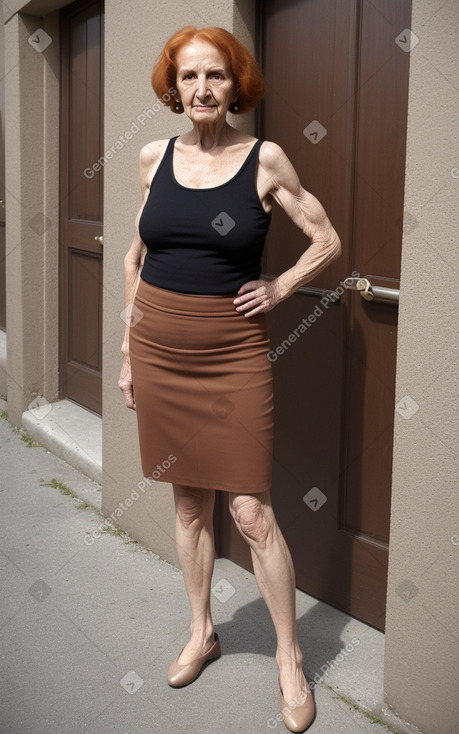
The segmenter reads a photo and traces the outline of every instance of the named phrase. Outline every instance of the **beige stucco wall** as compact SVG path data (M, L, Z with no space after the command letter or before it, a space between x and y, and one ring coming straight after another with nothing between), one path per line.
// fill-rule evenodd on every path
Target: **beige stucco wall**
M117 522L136 538L170 561L178 564L175 547L173 499L170 484L153 483L140 493L137 486L143 480L138 452L136 415L127 410L117 384L122 359L120 349L125 328L119 313L124 309L123 292L123 258L132 241L135 217L140 205L138 155L142 146L154 139L169 138L190 128L186 116L175 115L166 108L161 108L144 124L137 117L153 106L157 98L150 85L151 69L165 42L179 28L190 24L199 27L216 25L227 28L250 47L252 43L256 4L250 0L243 2L194 0L192 5L185 2L121 3L116 0L107 0L105 8L105 150L109 149L125 132L134 129L133 137L105 166L104 256L103 461L103 509L106 515L118 512ZM123 509L120 505L134 490L139 496L134 495L132 505ZM250 115L241 122L249 129L252 122Z
M3 16L5 23L11 19L16 13L23 12L31 16L43 16L46 14L50 14L55 10L68 4L65 0L9 0L8 4L2 2ZM35 30L37 26L33 29Z
M8 347L7 354L7 386L9 417L14 425L20 426L22 413L37 395L44 395L50 403L58 394L58 174L58 130L59 44L57 13L52 13L44 19L24 14L12 17L5 25L6 187L6 258ZM43 28L54 41L42 53L37 52L27 40L38 28Z
M458 320L458 246L459 160L457 153L459 106L459 50L457 40L459 5L455 0L444 3L417 0L413 4L412 29L420 41L411 51L405 216L407 225L403 245L396 393L396 401L402 401L396 414L385 667L386 697L401 715L431 734L445 734L459 731L458 684L459 680L458 569L459 552L458 501L458 407L457 392Z

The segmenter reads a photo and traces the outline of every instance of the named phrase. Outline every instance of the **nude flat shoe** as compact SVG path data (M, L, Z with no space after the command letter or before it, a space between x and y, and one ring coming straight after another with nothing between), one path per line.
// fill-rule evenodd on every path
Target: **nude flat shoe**
M171 664L168 671L167 681L170 686L176 688L186 686L195 680L200 673L205 663L221 657L221 647L218 635L214 632L214 643L208 652L185 665L178 664L178 662L181 652Z
M279 679L279 686L281 694L281 710L283 714L283 722L287 729L292 732L304 732L311 724L315 717L315 706L311 691L306 682L306 698L304 698L304 688L289 704L284 698ZM284 714L284 710L290 713Z

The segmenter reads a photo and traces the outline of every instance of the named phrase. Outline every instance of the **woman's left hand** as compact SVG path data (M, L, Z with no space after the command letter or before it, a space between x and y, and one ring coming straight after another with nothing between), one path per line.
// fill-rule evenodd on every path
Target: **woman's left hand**
M281 300L278 285L276 281L255 280L246 283L238 290L238 297L232 302L236 305L236 310L246 317L249 317L254 315L272 310Z

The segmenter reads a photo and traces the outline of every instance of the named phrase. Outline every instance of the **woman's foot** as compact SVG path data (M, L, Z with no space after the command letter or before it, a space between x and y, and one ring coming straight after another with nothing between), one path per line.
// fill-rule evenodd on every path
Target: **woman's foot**
M279 684L283 693L284 697L286 701L292 700L308 685L302 668L303 658L300 650L295 648L291 655L282 654L284 655L277 654L276 659L279 669Z
M186 665L192 662L196 659L208 653L215 643L215 635L214 630L203 639L200 637L192 637L182 650L176 661L181 665Z
M215 632L210 645L206 646L208 649L197 654L193 658L189 653L184 657L185 647L169 667L167 678L168 684L173 687L183 687L194 681L199 675L202 669L205 664L220 657L221 655L221 649L218 636ZM183 662L184 658L187 662Z
M292 732L304 732L311 724L315 717L315 705L307 682L296 695L291 699L285 698L280 682L279 683L281 694L281 711L285 727Z
M303 732L312 722L315 715L315 708L313 698L304 674L302 667L302 657L299 655L297 660L291 658L280 660L278 657L279 673L279 685L281 693L281 708L283 715L283 721L287 729L293 732Z

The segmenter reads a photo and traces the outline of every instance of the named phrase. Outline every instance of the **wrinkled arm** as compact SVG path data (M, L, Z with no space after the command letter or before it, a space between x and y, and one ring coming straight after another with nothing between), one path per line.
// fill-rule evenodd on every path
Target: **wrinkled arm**
M262 148L263 154L259 159L270 179L271 185L270 194L292 220L310 240L310 244L295 265L280 275L276 280L280 300L284 300L299 288L314 278L342 253L340 240L320 202L303 188L297 174L290 161L280 147L273 143L266 143Z
M147 248L142 241L138 232L138 225L143 207L142 203L142 207L137 216L135 221L136 233L133 242L124 259L124 300L126 309L132 307L138 287L141 272ZM124 356L129 356L129 339L130 325L127 319L124 337L121 349Z
M141 206L135 220L135 231L133 241L129 249L124 258L124 300L126 308L132 307L134 302L147 249L140 236L139 231L139 223L143 209L148 196L152 170L158 157L155 144L150 144L143 147L140 153L140 181L142 200ZM129 335L130 327L127 321L121 351L125 356L129 356Z
M140 178L142 197L142 204L135 220L135 232L133 241L124 259L124 300L126 309L131 309L134 302L147 249L139 234L139 223L142 212L149 193L149 177L155 161L154 146L150 145L143 148L140 154ZM127 313L126 326L121 350L124 356L119 379L118 385L124 396L126 407L136 410L132 380L129 350L129 339L130 329L129 310Z
M260 150L259 162L262 174L265 178L265 186L266 196L275 200L284 210L290 218L304 233L310 240L310 244L295 265L270 282L260 280L246 283L238 290L238 296L234 301L237 310L247 317L271 310L280 302L292 295L296 290L311 280L341 254L341 243L320 202L303 188L296 172L286 155L279 146L271 142L264 142Z

